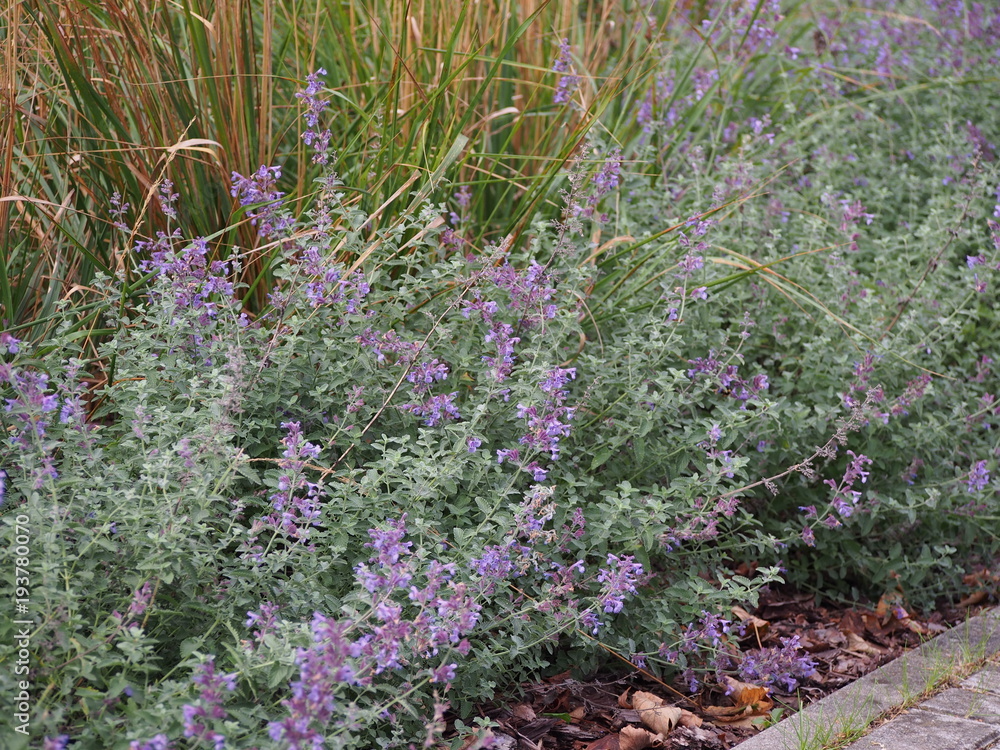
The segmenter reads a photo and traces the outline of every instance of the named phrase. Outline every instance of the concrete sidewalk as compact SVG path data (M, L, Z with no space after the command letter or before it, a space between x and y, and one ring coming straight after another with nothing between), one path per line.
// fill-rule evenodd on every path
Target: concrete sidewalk
M849 750L1000 750L1000 609L973 618L773 726L737 746L737 750L816 750L842 734L857 736L871 724L889 712L900 712L864 736L845 746ZM969 666L990 659L956 687L947 688L926 700L919 697Z

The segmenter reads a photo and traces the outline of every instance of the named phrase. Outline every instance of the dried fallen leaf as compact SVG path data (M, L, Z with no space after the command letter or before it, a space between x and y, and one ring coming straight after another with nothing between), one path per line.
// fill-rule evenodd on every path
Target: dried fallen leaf
M844 612L840 619L839 628L845 635L849 632L853 632L859 635L864 633L866 626L861 614L857 611L852 609Z
M586 717L586 709L582 706L580 706L571 711L569 715L574 721L578 721Z
M727 692L732 698L737 706L751 706L764 701L771 702L768 698L769 688L755 685L739 681L729 676L725 676L724 680L728 688Z
M959 608L967 608L981 603L987 599L988 595L986 591L981 589L972 593L958 602L956 606Z
M731 611L739 620L748 626L748 634L755 635L759 645L765 638L771 623L766 620L752 615L744 609L735 605Z
M533 721L537 718L535 712L532 707L526 704L520 704L513 707L511 711L512 716L523 721Z
M648 747L661 747L664 743L664 734L654 733L642 728L630 726L626 726L621 729L619 733L619 746L620 750L643 750Z
M664 700L651 693L636 690L631 700L631 707L638 712L642 723L654 732L665 736L679 723L682 713L681 709L666 704Z
M620 750L620 739L618 733L611 733L587 745L585 750Z
M679 724L684 727L693 728L697 728L702 726L703 720L695 714L689 711L682 709Z
M875 613L884 623L889 620L894 619L902 619L909 616L905 608L905 597L900 588L892 591L884 593L880 598L875 609Z
M768 696L769 688L742 682L728 676L724 677L729 697L734 701L735 706L708 706L704 710L713 720L731 725L739 722L739 726L749 726L749 721L745 722L743 720L767 714L773 707L773 702Z
M882 655L885 650L867 641L855 632L847 632L847 645L846 650L858 654Z

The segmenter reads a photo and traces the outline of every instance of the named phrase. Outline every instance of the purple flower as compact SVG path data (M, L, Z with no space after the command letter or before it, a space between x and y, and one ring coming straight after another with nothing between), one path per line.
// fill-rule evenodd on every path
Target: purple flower
M576 368L556 368L547 372L545 378L540 385L540 389L547 394L559 398L565 398L568 393L562 389L571 381L576 378Z
M801 537L807 546L815 547L815 536L812 527L804 527L801 533Z
M516 449L498 449L496 453L498 464L503 464L506 459L506 461L517 462L519 459L519 451Z
M284 194L276 189L276 184L281 175L281 167L270 167L263 165L249 177L244 177L237 172L233 171L231 193L233 197L238 197L241 207L252 207L247 213L252 225L257 226L259 236L265 238L281 233L292 225L293 221L287 214L279 212Z
M212 721L225 721L229 715L222 707L226 692L232 692L235 688L235 674L224 675L215 673L214 657L209 657L205 662L198 666L192 679L199 692L199 699L193 704L185 704L182 708L184 723L184 737L212 742L217 750L221 750L225 745L225 737L207 726Z
M621 157L621 148L615 148L610 153L606 159L601 169L593 178L593 183L596 189L591 199L592 203L596 204L602 197L616 188L620 185Z
M481 446L483 441L479 438L470 436L466 440L467 449L469 453L473 453Z
M145 613L152 598L153 589L150 582L146 581L141 587L135 591L126 617L130 620Z
M314 148L315 153L312 158L314 163L327 164L329 158L327 152L332 132L328 128L321 132L317 131L321 114L329 106L329 102L318 96L325 86L325 82L321 77L328 73L320 67L317 71L307 76L307 87L303 91L296 93L296 97L303 100L306 105L306 110L303 116L308 126L302 134L303 141Z
M130 750L170 750L171 744L165 734L158 734L150 740L146 742L142 742L137 740L130 743Z
M172 181L168 179L164 179L160 184L158 190L158 203L163 214L169 218L174 220L178 220L178 213L175 205L180 195L172 192L174 186Z
M470 564L472 569L485 580L485 593L491 593L498 582L505 580L513 574L517 569L512 560L511 555L515 551L523 553L525 549L518 544L513 539L503 545L492 545L484 548L482 557L471 559Z
M603 604L603 610L607 613L618 613L622 611L626 595L637 593L636 585L643 573L643 566L639 563L635 563L634 556L628 555L620 557L610 553L607 556L607 568L599 568L598 582L604 584L599 599Z
M262 643L265 636L275 628L277 623L277 613L280 607L269 601L265 601L260 604L260 612L247 611L246 628L255 627L253 634L258 643Z
M410 370L406 377L407 381L417 386L413 389L415 393L424 393L430 390L426 387L434 382L443 380L449 375L449 367L435 358L432 361L420 363Z
M404 411L408 411L419 417L425 417L424 424L430 427L438 426L442 421L460 419L461 415L457 407L453 402L458 395L458 391L447 394L440 394L428 397L422 404L405 404L398 407Z
M693 275L695 271L702 269L704 265L704 261L702 256L687 254L677 263L681 270L680 277L684 278Z
M441 665L432 672L431 681L433 683L445 682L446 683L454 680L457 672L457 663L446 663Z
M985 489L990 480L990 474L987 468L987 460L981 460L974 464L968 475L967 484L967 491L970 493L976 493Z
M580 84L580 77L572 73L573 67L572 63L571 50L568 39L564 38L559 45L559 54L552 67L552 71L563 74L558 80L553 100L554 104L563 104L569 101Z
M5 331L0 334L0 350L4 350L10 354L17 354L20 350L20 346L22 341L16 338L8 332Z
M543 468L536 462L531 462L524 467L525 471L531 472L534 481L539 482L545 481L548 474L547 470Z
M766 647L751 651L745 654L739 668L739 676L741 680L754 684L771 685L779 685L789 692L795 690L799 679L812 673L817 665L806 655L799 653L800 644L797 636L781 639L782 647Z
M122 202L122 197L116 190L112 195L110 201L111 206L110 213L113 219L113 225L122 232L128 233L132 230L123 220L124 215L130 209L130 204Z

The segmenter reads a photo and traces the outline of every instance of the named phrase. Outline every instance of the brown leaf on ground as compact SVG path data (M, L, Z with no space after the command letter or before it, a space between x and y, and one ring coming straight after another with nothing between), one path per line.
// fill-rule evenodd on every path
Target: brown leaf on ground
M722 740L719 734L699 728L683 728L675 731L670 740L670 750L719 750L724 747L729 747Z
M631 698L631 707L638 712L642 723L654 732L663 735L668 734L680 721L682 714L682 710L676 707L667 705L665 701L654 694L643 691L636 691Z
M695 714L687 710L681 709L681 715L679 721L679 726L690 728L697 728L702 726L703 720Z
M751 706L763 701L770 703L768 698L769 688L739 681L729 676L725 676L724 681L727 687L727 692L733 700L736 706L741 707Z
M864 633L866 628L860 612L856 610L852 609L843 613L839 621L839 629L846 635L849 633L854 633L860 636Z
M738 726L750 726L749 720L755 717L767 715L773 707L774 703L768 696L769 688L738 681L733 678L727 676L723 678L728 690L728 695L734 701L735 706L711 706L705 707L704 711L712 720Z
M891 618L900 618L896 613L900 608L903 612L903 616L908 616L905 612L905 598L901 590L897 589L892 591L884 593L880 598L875 608L875 613L881 620L885 621Z
M663 746L665 739L662 733L654 733L638 727L628 726L622 728L619 733L619 746L620 750L642 750L648 747L659 747Z
M620 750L620 741L618 733L611 733L587 745L585 750Z
M756 636L758 646L765 639L770 626L768 621L756 616L752 615L741 607L735 606L730 610L740 621L748 626L748 635Z
M968 607L983 603L988 597L988 593L984 590L980 589L961 599L956 606L960 608L968 608Z
M802 648L810 653L814 653L842 647L846 645L846 638L840 630L834 627L815 627L801 638Z
M852 631L847 633L847 646L846 650L858 654L866 654L879 656L886 652L885 650L867 641L855 632Z
M536 714L532 707L526 704L519 704L514 706L510 709L512 716L523 721L530 722L536 719Z

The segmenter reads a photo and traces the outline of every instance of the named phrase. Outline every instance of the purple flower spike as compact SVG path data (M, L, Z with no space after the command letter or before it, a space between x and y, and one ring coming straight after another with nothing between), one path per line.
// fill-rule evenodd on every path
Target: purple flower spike
M990 474L987 468L987 460L981 460L974 464L968 475L967 484L967 489L969 493L977 493L985 489L990 480Z
M604 584L600 598L605 613L619 613L623 610L625 596L637 593L636 585L643 573L643 566L639 563L635 563L634 556L626 555L621 557L608 553L607 558L607 568L600 568L597 581Z

